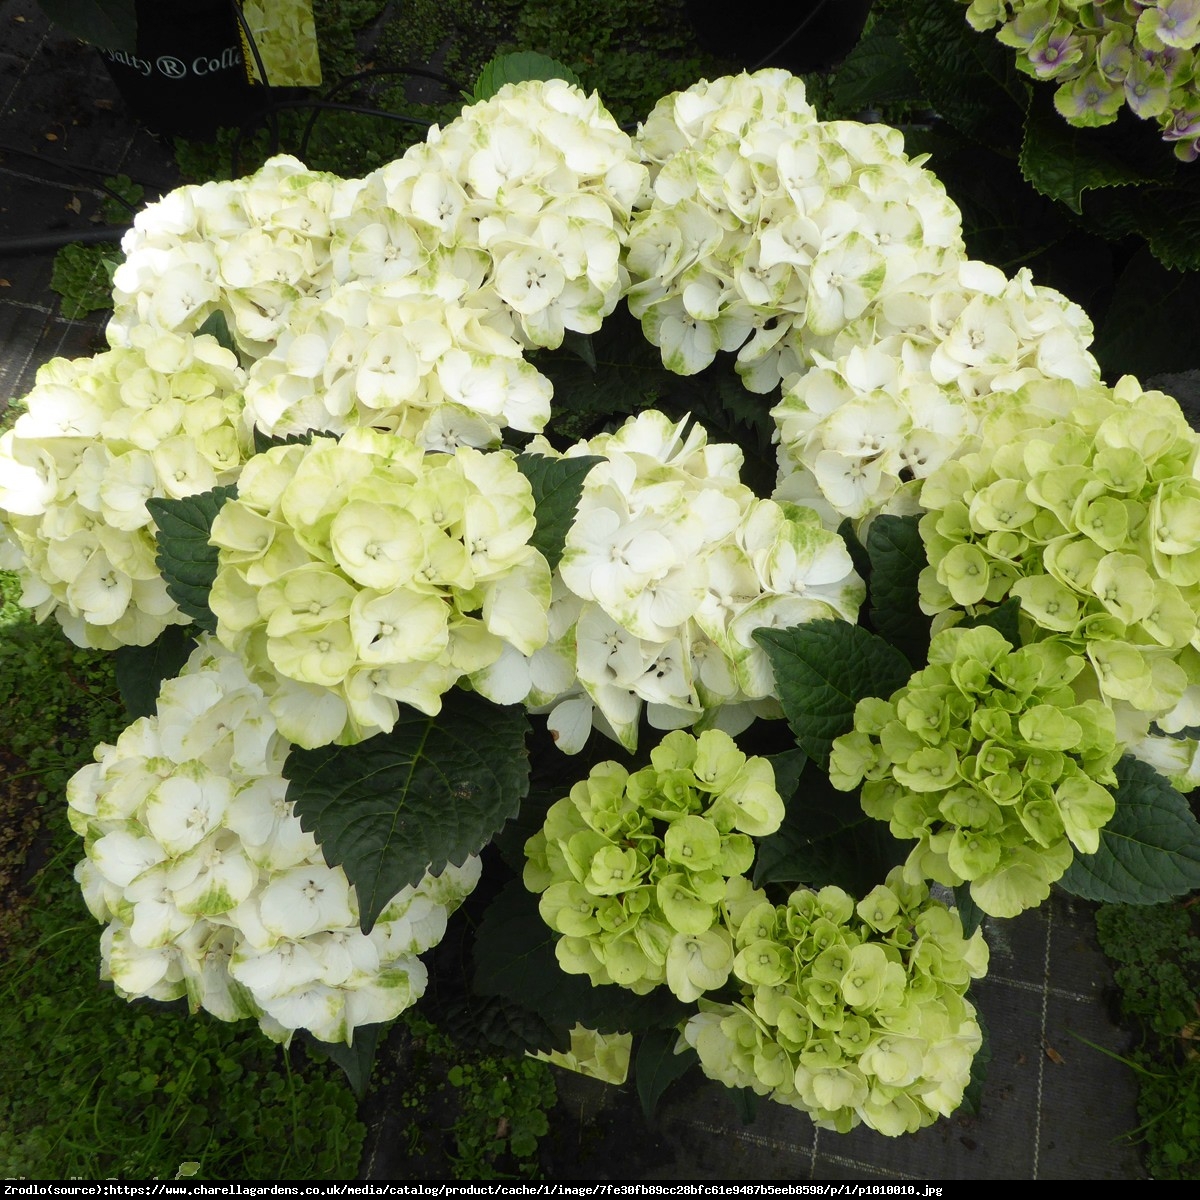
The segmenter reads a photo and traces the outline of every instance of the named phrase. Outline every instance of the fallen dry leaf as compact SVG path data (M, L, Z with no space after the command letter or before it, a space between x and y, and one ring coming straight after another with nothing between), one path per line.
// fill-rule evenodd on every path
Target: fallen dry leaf
M59 140L57 134L53 132L48 132L44 134L45 140L53 142Z
M110 111L115 108L113 100L102 98L93 99L93 106L98 109L106 111Z
M82 205L78 196L72 196L72 199L63 207L77 214L81 213Z
M12 287L11 281L6 278L0 278L0 287Z
M1045 1049L1046 1056L1053 1062L1058 1065L1062 1065L1066 1062L1061 1054L1051 1046L1047 1045Z

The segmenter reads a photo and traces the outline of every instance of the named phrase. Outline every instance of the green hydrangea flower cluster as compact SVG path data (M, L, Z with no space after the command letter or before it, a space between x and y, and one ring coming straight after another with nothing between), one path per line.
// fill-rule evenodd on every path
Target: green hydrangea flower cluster
M744 755L726 733L710 729L696 738L680 730L669 733L651 755L651 765L632 774L615 762L601 763L548 811L543 829L526 843L525 886L541 895L539 910L547 925L562 935L556 946L557 960L567 973L588 974L593 984L617 983L643 995L664 982L677 997L687 1003L725 984L734 965L734 945L727 923L729 904L751 890L745 875L754 860L753 836L765 836L777 830L785 813L768 760Z
M1018 597L1027 626L1021 637L1057 637L1088 659L1100 694L1110 703L1125 702L1170 733L1186 725L1194 703L1187 690L1200 688L1200 657L1192 646L1200 631L1200 482L1192 474L1200 443L1174 400L1158 392L1143 392L1135 379L1125 376L1113 389L1044 381L1027 384L983 420L980 451L939 467L924 484L919 500L928 511L919 524L929 563L920 578L921 607L928 613L996 604L1011 594Z
M974 1008L964 995L971 979L985 975L989 953L980 931L965 939L957 911L930 897L925 885L906 883L898 867L859 902L838 887L794 891L785 905L773 905L764 898L744 908L736 924L734 973L743 986L742 1002L728 1006L701 1001L701 1011L688 1021L681 1036L697 1051L705 1074L732 1087L744 1087L809 1113L817 1126L846 1132L861 1122L890 1137L913 1131L960 1106L981 1035Z
M1083 670L1084 662L1057 639L1016 649L992 627L947 630L931 639L928 665L888 699L866 698L856 705L854 730L833 742L829 780L845 792L863 783L861 801L866 814L889 822L894 837L918 839L903 868L908 882L929 879L951 886L970 881L972 898L986 914L1007 918L1042 902L1073 860L1073 850L1093 854L1099 847L1099 831L1115 813L1115 802L1107 787L1117 784L1113 768L1121 753L1111 709L1096 699L1078 702L1070 682Z
M1085 127L1113 123L1125 104L1141 119L1155 119L1180 160L1193 162L1200 153L1200 96L1196 84L1196 49L1200 44L1200 0L960 0L970 5L966 19L976 30L988 30L999 24L998 40L1018 50L1017 67L1034 78L1058 81L1054 106L1070 125Z
M453 454L427 453L405 438L357 427L342 436L274 447L250 461L238 481L238 497L225 502L212 523L210 540L218 549L218 571L209 597L220 641L244 660L253 679L266 691L281 734L296 745L352 744L395 726L401 702L434 716L447 689L498 660L506 644L530 655L546 642L551 582L547 560L528 542L536 526L532 489L509 452L484 452L461 446Z

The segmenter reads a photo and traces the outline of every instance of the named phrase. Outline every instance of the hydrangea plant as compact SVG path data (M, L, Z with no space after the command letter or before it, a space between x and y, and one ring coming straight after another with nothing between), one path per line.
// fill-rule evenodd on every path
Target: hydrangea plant
M124 997L181 998L224 1020L250 1016L281 1041L302 1030L333 1047L393 1018L423 992L430 950L463 900L475 910L452 959L469 969L448 988L482 1035L614 1077L629 1058L645 1104L688 1066L808 1112L821 1126L911 1132L962 1104L981 1038L967 986L987 969L980 925L1041 902L1053 882L1084 898L1150 903L1200 887L1200 829L1178 790L1199 780L1196 602L1200 555L1195 438L1170 398L1100 381L1087 314L1056 291L966 257L957 210L896 130L819 119L798 80L774 70L704 82L662 100L632 137L565 78L510 82L502 60L460 116L366 179L340 180L281 155L248 178L179 189L141 213L127 239L104 354L46 365L0 450L0 556L22 579L26 604L78 643L115 649L133 724L71 781L67 803L84 848L78 878L102 934L101 969Z

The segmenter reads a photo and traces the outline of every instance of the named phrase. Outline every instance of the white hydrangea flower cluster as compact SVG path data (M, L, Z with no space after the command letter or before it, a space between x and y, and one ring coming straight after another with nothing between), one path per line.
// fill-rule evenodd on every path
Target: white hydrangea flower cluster
M292 156L275 156L249 178L181 187L142 210L121 242L125 260L114 274L114 313L106 331L111 346L128 345L132 330L140 324L175 332L195 332L215 312L223 313L241 351L255 359L271 346L290 323L292 307L300 297L325 294L334 282L330 246L334 215L346 208L361 182L310 170Z
M509 311L494 297L475 292L452 304L404 280L390 283L351 282L336 288L329 298L301 300L293 307L290 323L274 348L251 367L246 392L246 412L254 425L272 437L314 430L339 434L354 426L365 426L401 435L431 450L449 450L459 445L499 446L502 427L538 433L550 417L551 383L523 358Z
M483 452L463 446L451 454L428 454L407 439L358 427L342 436L274 447L247 463L240 480L238 497L225 502L214 520L209 541L218 548L218 572L209 597L221 642L241 655L256 682L265 686L278 728L291 741L308 749L337 741L349 745L395 726L399 701L434 715L446 690L496 662L506 645L527 656L545 645L552 587L546 559L528 543L536 527L532 490L508 451ZM485 679L477 689L490 694Z
M189 623L168 594L156 563L155 526L145 502L152 497L183 498L232 482L254 449L242 413L243 374L234 356L209 336L176 335L143 325L133 332L129 346L86 359L56 359L42 367L14 427L0 438L0 541L6 545L2 564L22 575L23 601L41 621L53 614L74 643L104 649L151 643L168 625Z
M628 305L670 370L689 376L709 365L719 350L738 351L737 369L749 390L768 393L785 377L811 364L810 340L835 335L881 297L915 276L935 275L963 256L960 215L936 177L904 154L902 134L888 127L814 120L796 80L773 105L761 95L776 73L720 81L714 111L705 100L706 85L661 100L646 124L651 159L682 142L656 173L652 199L634 215L625 258L632 280ZM671 121L686 122L675 138L668 132Z
M619 256L634 204L646 187L647 169L638 160L632 143L597 98L560 79L503 85L493 98L466 107L460 117L367 178L339 231L336 255L361 276L363 265L391 255L396 273L415 272L425 291L463 293L462 279L479 279L484 292L499 298L512 313L518 335L528 347L560 346L566 330L594 333L616 305L627 280Z
M1099 366L1087 349L1093 329L1083 309L1052 289L1034 284L1027 268L1009 280L1000 269L981 262L963 259L937 277L916 276L872 303L862 317L828 341L826 354L809 341L813 368L785 379L782 400L772 411L780 436L780 488L776 496L828 507L840 517L862 518L891 504L905 482L923 479L944 462L970 449L982 416L1000 396L1009 395L1034 378L1066 379L1081 385L1100 380Z
M68 785L69 817L87 850L75 873L91 913L107 926L101 940L103 973L125 998L177 999L186 995L193 1012L202 1008L224 1021L254 1016L267 1035L281 1041L304 1028L323 1041L351 1043L356 1026L391 1020L421 997L428 977L418 955L440 941L449 915L475 887L481 870L477 857L397 893L368 934L361 933L356 895L340 866L331 869L289 805L281 769L288 747L276 728L260 689L249 680L241 664L214 640L204 636L179 677L163 684L155 716L139 718L122 733L115 746L100 745L94 762L78 771Z
M744 728L753 718L752 702L764 702L775 691L769 663L752 636L755 628L788 626L819 618L855 620L865 592L841 538L822 527L812 511L759 498L738 479L743 453L733 444L710 444L703 429L650 410L629 419L619 431L575 444L565 456L601 455L605 460L590 470L557 572L548 644L522 666L515 652L500 659L482 682L497 699L551 709L549 724L565 752L580 750L593 724L633 750L643 705L652 726L662 729L682 728L721 708L723 727ZM552 456L552 447L541 441L532 448Z

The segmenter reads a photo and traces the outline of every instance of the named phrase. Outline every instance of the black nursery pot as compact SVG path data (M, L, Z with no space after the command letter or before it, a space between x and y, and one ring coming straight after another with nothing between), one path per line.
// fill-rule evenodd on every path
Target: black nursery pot
M859 40L873 0L765 0L740 6L730 4L728 0L685 0L685 9L701 46L711 54L740 63L747 68L782 67L794 73L828 69L842 60Z
M137 39L135 52L101 50L101 55L125 103L141 123L157 134L198 139L210 139L219 127L241 125L265 108L268 88L251 85L246 76L236 18L229 0L136 0Z

